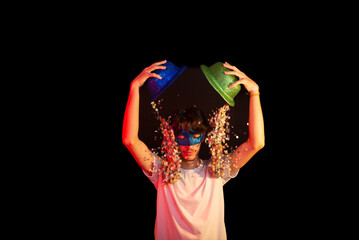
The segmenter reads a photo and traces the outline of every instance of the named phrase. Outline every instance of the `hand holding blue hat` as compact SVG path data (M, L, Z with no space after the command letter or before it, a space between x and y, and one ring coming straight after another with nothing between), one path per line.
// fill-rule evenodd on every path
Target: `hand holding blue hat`
M151 102L155 100L169 87L186 68L186 66L182 66L181 68L177 67L176 65L169 61L168 61L164 63L165 68L158 68L152 73L154 73L162 78L155 77L151 77L147 80L145 84L147 88L151 95L150 99L150 103Z
M133 80L132 84L136 85L136 86L140 87L146 82L148 78L152 77L153 78L162 79L162 77L155 72L152 72L159 69L166 69L166 66L161 65L164 64L168 61L166 60L163 61L157 62L152 64L151 66L147 67Z

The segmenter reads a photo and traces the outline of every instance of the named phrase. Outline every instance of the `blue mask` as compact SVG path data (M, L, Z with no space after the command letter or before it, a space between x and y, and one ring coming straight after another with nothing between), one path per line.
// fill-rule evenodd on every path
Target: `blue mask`
M181 146L190 146L200 144L203 138L203 134L200 134L200 137L196 138L193 137L198 134L192 134L188 133L188 131L184 129L182 129L180 133L176 136L175 141ZM178 136L184 136L184 139L179 139Z

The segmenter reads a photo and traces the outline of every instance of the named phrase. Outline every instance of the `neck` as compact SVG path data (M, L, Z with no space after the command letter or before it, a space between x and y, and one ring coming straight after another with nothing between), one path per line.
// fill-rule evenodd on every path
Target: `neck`
M183 169L193 169L199 166L200 164L200 160L197 155L197 157L193 160L183 160L182 158L181 167Z

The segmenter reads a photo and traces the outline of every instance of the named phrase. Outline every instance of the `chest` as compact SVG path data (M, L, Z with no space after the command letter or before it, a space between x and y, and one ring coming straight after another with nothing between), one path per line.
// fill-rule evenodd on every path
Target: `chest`
M195 205L211 201L215 196L222 195L221 192L223 192L221 180L222 179L212 178L209 173L206 169L202 169L202 171L181 171L179 180L173 185L170 194L180 202L183 203L187 203L190 205Z

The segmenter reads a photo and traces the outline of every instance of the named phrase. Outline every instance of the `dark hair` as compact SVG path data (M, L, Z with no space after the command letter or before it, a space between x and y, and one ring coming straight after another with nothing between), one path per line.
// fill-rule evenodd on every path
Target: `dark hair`
M185 126L186 130L191 134L199 133L203 133L205 135L209 127L207 120L204 115L203 113L197 106L193 105L194 106L187 107L176 112L175 114L171 115L171 117L170 124L173 129L176 136L179 134L182 129L181 124L186 122Z

